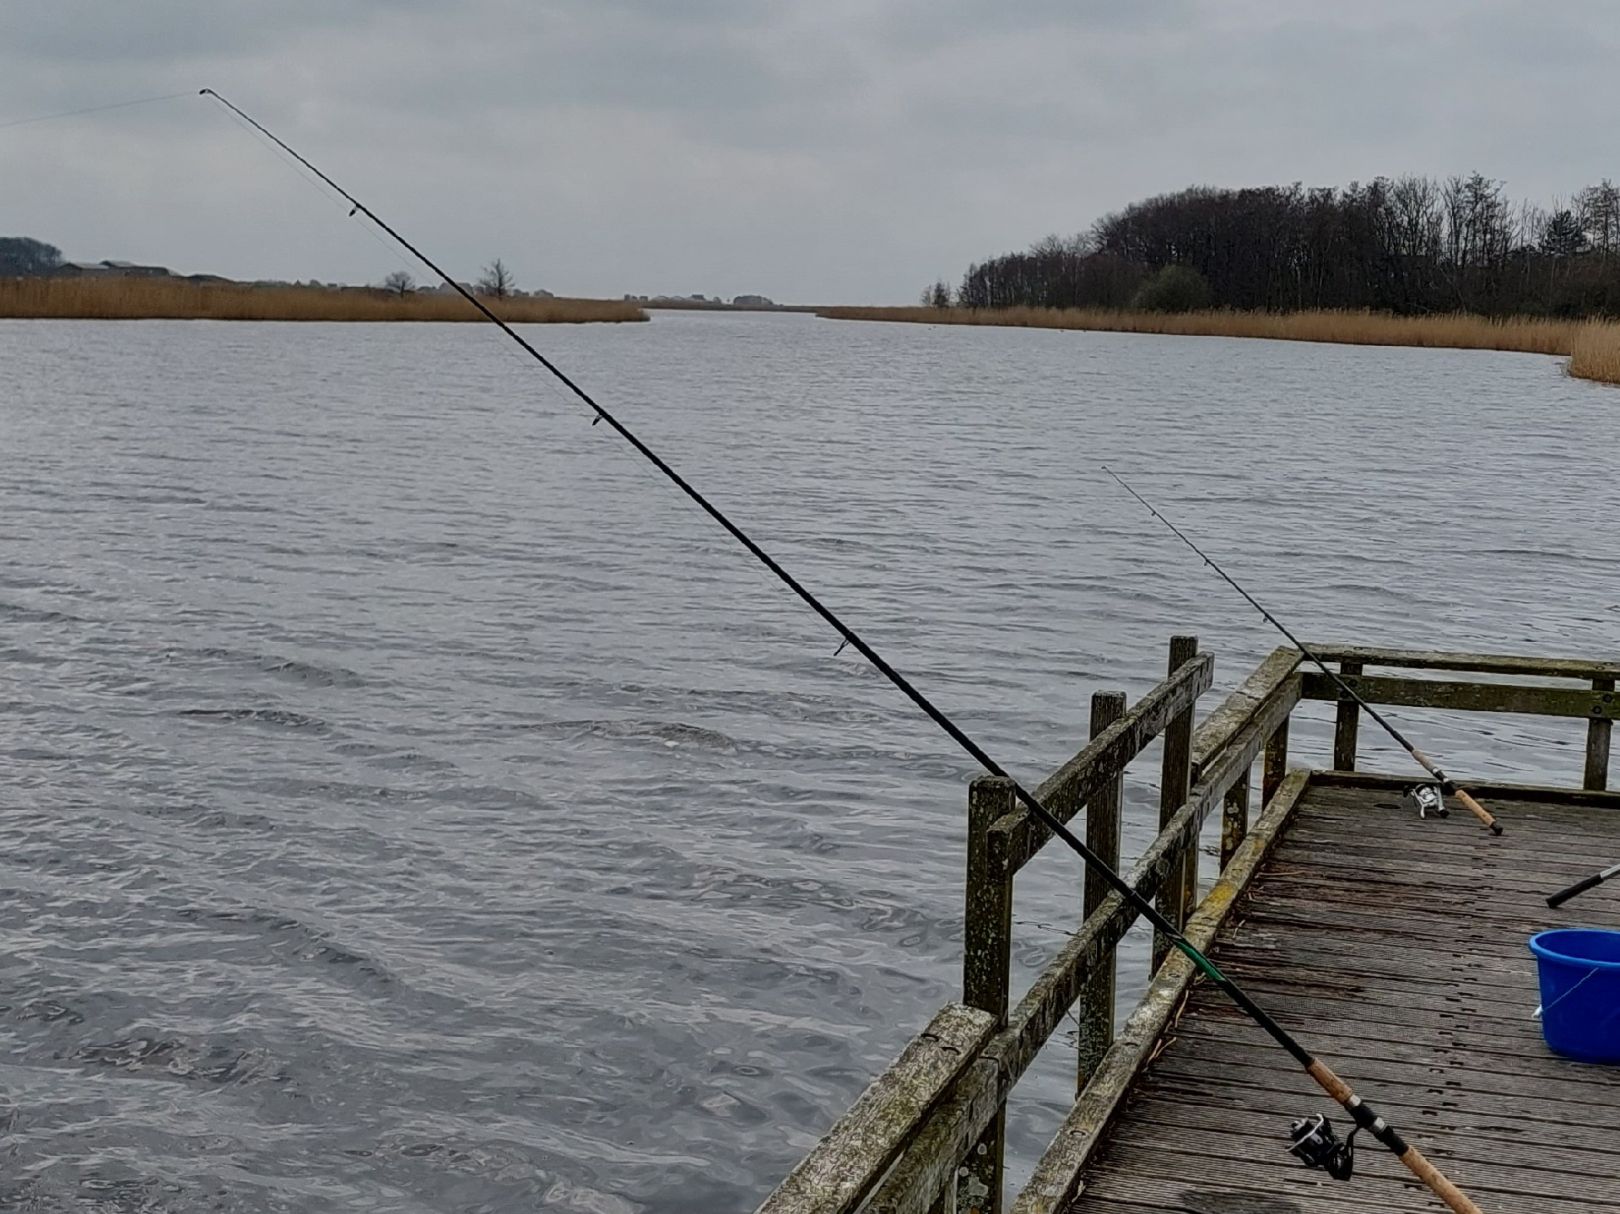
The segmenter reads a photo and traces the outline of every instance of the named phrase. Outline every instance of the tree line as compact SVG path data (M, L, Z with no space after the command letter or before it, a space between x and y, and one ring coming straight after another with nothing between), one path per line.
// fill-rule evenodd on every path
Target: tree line
M61 272L65 264L61 250L50 244L30 237L0 237L0 278L50 276ZM484 267L473 289L477 294L503 300L518 293L516 277L510 267L499 257ZM396 270L386 276L380 285L392 294L403 296L410 294L417 286L415 278L408 271Z
M942 280L924 290L924 304L984 308L1023 306L1179 309L1209 306L1251 310L1368 309L1415 315L1464 311L1489 315L1620 316L1620 187L1607 179L1547 208L1511 202L1502 183L1477 174L1441 180L1412 176L1333 188L1275 187L1228 189L1197 187L1133 203L1073 237L1048 237L1028 249L971 265L954 291Z

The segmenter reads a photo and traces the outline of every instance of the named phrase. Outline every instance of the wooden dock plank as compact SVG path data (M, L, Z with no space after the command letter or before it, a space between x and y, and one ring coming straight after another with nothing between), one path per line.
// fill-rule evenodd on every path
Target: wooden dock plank
M1465 815L1423 820L1399 801L1400 784L1359 778L1351 784L1311 784L1247 899L1217 937L1213 959L1381 1111L1489 1214L1584 1214L1620 1209L1620 1069L1572 1063L1549 1053L1532 1014L1538 1001L1535 964L1525 942L1534 931L1575 924L1620 927L1620 892L1594 892L1553 912L1544 896L1620 855L1620 811L1549 800L1517 799L1501 808L1509 834L1493 838ZM1284 1150L1289 1119L1311 1112L1328 1112L1342 1136L1349 1122L1282 1051L1214 989L1200 983L1087 1171L1067 1214L1306 1214L1440 1210L1444 1208L1377 1144L1358 1139L1356 1178L1341 1184L1299 1165Z

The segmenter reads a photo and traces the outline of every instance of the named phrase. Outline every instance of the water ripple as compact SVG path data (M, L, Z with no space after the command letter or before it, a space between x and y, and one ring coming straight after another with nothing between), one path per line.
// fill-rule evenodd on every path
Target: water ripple
M0 322L1 399L0 830L0 1209L103 1212L556 1210L582 1214L748 1210L959 983L964 788L973 768L871 670L589 419L466 328ZM541 339L698 482L1016 771L1036 779L1084 741L1091 692L1152 686L1170 633L1192 629L1217 656L1217 690L1231 688L1278 638L1097 470L1106 461L1131 478L1304 635L1423 646L1611 654L1620 646L1615 515L1620 418L1610 394L1529 356L815 322L803 317L664 315L637 330L546 330ZM1570 781L1581 753L1568 724L1397 711L1398 720L1452 771ZM1061 1108L1073 1074L1036 1072L1013 1115L1012 1170L1026 1169ZM1072 924L1079 887L1066 857L1043 855L1020 879L1019 918ZM1151 756L1128 783L1127 854L1151 839L1157 814ZM1329 753L1332 714L1312 706L1295 727L1303 760ZM1020 982L1063 940L1020 927ZM1142 943L1131 939L1120 999L1141 988ZM1362 731L1369 763L1403 771L1401 756Z

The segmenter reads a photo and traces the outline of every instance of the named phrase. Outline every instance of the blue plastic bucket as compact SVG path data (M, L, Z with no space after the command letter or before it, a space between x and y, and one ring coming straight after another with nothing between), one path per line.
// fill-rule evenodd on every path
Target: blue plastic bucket
M1561 929L1542 932L1529 939L1529 946L1538 961L1542 1030L1548 1046L1558 1054L1587 1062L1620 1063L1620 931L1592 929Z

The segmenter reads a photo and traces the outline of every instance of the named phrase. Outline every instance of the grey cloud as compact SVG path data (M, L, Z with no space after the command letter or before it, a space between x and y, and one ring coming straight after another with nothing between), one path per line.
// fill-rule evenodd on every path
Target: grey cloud
M44 59L63 64L131 64L145 60L169 63L205 55L272 52L296 31L362 26L420 5L415 3L335 3L330 0L285 0L272 4L246 0L220 0L204 5L186 0L144 0L129 4L109 4L101 0L9 0L0 27L9 56Z
M1033 33L1071 31L1092 34L1130 32L1171 31L1196 21L1197 7L1193 0L1140 0L1136 3L1122 3L1117 0L1027 0L1023 3L999 5L983 3L979 0L903 0L894 4L877 6L880 30L899 45L925 48L1011 32Z
M139 4L11 0L0 11L0 119L209 83L228 92L342 177L367 190L455 266L471 268L498 252L529 271L528 283L572 291L758 291L788 299L907 301L926 280L1054 231L1072 231L1139 196L1192 183L1341 182L1382 173L1484 171L1506 178L1515 195L1543 199L1620 169L1610 156L1607 117L1620 102L1613 23L1599 0L1547 5L1467 0L1196 4L1186 0L464 0L448 5L422 0L144 0ZM0 177L0 230L33 233L82 255L142 257L226 273L375 280L395 264L216 113L182 103L0 134L31 172Z

